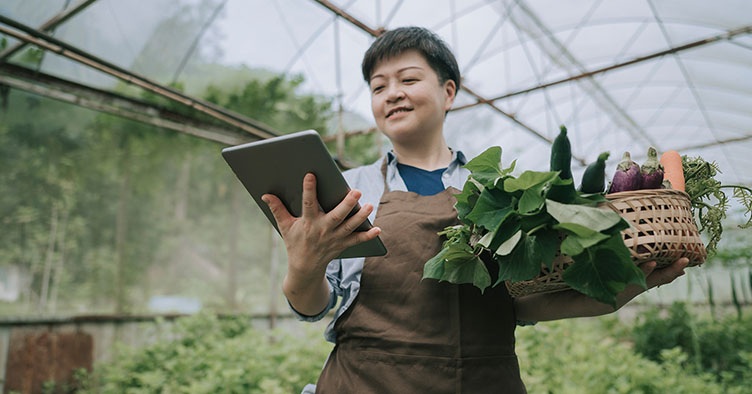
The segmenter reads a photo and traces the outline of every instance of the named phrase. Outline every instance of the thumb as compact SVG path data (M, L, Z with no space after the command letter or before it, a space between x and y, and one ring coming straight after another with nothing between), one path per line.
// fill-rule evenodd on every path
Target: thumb
M294 218L289 212L282 202L277 196L270 194L264 194L261 198L262 201L267 204L278 226L285 226L285 224Z

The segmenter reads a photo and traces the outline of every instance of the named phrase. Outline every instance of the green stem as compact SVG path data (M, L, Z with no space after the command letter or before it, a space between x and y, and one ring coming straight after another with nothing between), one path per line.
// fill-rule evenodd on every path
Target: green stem
M748 192L752 193L752 189L746 186L742 185L720 185L719 188L736 188L748 191Z

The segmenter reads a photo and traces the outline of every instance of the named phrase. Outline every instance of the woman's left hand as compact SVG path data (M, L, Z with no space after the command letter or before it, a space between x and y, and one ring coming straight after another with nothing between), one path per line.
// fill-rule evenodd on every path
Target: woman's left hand
M644 274L645 274L647 287L648 289L673 282L675 279L685 274L684 270L690 261L686 258L680 258L670 265L656 269L656 262L653 261L641 264L640 267Z

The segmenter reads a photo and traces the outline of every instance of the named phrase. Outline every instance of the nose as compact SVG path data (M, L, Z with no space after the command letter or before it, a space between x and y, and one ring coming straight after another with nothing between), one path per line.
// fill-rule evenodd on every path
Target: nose
M401 86L397 84L389 84L387 87L386 98L387 96L387 101L391 102L395 102L400 100L404 98L405 94Z

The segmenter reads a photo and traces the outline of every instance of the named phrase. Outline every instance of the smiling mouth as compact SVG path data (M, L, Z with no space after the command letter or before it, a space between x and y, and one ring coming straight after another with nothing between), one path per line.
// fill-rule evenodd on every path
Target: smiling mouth
M399 113L412 111L412 109L404 107L400 107L392 110L387 113L386 118L390 118L393 115Z

